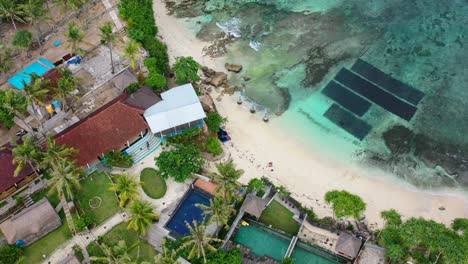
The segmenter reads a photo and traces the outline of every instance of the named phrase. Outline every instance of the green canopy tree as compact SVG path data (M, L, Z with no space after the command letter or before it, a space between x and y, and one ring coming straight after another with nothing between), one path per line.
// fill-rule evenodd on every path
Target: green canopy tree
M0 0L0 17L6 18L6 19L10 20L16 32L17 28L15 21L21 22L23 23L24 21L22 17L24 13L20 5L18 5L16 1L10 0Z
M224 203L226 202L220 197L216 197L210 200L210 205L208 206L201 204L196 204L196 206L202 209L205 217L209 217L208 224L216 222L218 226L222 226L226 225L227 228L229 218L235 213L235 209L231 206Z
M150 203L146 201L136 200L129 206L128 210L130 215L127 221L127 228L135 230L138 233L142 235L146 235L147 229L150 228L153 222L154 221L159 219L158 215L154 213L154 207Z
M226 201L231 201L233 194L233 192L238 186L237 180L243 175L244 171L240 169L236 169L234 164L232 160L222 163L217 164L216 167L219 173L213 173L212 175L215 180L218 184L217 192L221 194L223 199Z
M47 95L51 90L50 85L50 81L39 76L35 74L31 74L31 83L27 85L25 84L24 88L21 91L25 98L27 103L32 107L33 111L33 115L39 124L41 128L41 133L45 134L46 132L44 128L41 120L38 113L39 112L38 105L43 104L45 99L46 99Z
M32 33L27 30L17 30L14 37L12 43L13 46L18 48L22 50L26 50L26 53L29 58L29 52L32 42Z
M71 200L73 200L73 196L74 190L80 189L81 187L79 180L80 177L83 172L81 169L75 166L75 162L72 162L65 159L53 164L49 172L52 177L49 181L50 191L49 189L48 195L53 195L51 194L57 193L60 198L63 210L64 210L67 222L71 232L74 234L76 233L76 229L72 218L66 197Z
M74 77L72 72L70 70L66 69L58 69L62 76L58 81L57 79L57 86L58 87L54 88L55 93L60 99L62 103L62 107L66 112L68 106L66 98L74 91L77 89L78 85L78 80Z
M163 151L159 156L155 158L156 164L159 170L160 175L165 179L169 177L173 177L177 182L182 182L191 176L191 173L196 173L200 171L204 163L204 160L199 149L193 144L178 144L174 146L174 147L167 151Z
M101 44L102 44L108 47L110 53L111 73L114 74L115 70L114 71L113 54L113 45L116 41L116 35L113 31L111 22L106 22L98 29L100 30Z
M12 61L12 58L11 49L7 47L7 48L2 49L0 53L0 73L7 73L10 69Z
M26 0L25 2L19 5L22 10L26 20L31 26L35 28L36 32L36 39L38 44L40 48L40 54L44 53L43 52L43 48L41 39L42 33L40 27L40 22L49 18L45 15L49 12L49 9L44 7L45 0Z
M77 25L73 22L72 22L68 24L67 31L65 34L65 36L69 45L71 53L82 54L82 50L79 46L82 42L84 38L85 35Z
M46 138L46 145L40 167L44 169L49 169L54 166L65 161L71 161L75 160L75 155L77 154L78 150L68 147L65 145L60 145L56 143L56 142L49 133Z
M36 167L36 164L40 164L42 159L43 154L37 143L34 138L30 136L25 136L27 137L23 137L23 143L15 146L12 151L14 157L13 161L17 164L17 168L15 169L14 176L17 176L25 166L27 164L32 168L37 175L40 175Z
M334 213L337 218L350 217L357 219L359 219L366 208L366 203L359 196L355 195L343 190L343 191L332 190L325 194L325 200L328 204L332 204Z
M181 263L177 261L178 255L177 257L177 252L173 249L169 249L166 244L166 239L163 239L162 244L162 252L156 256L155 257L155 264L179 264Z
M206 233L206 227L205 223L199 223L194 220L191 226L187 221L186 225L190 232L190 234L184 238L184 242L181 247L181 251L186 248L191 248L188 257L189 261L195 257L199 258L203 257L204 264L206 261L206 250L213 251L211 252L215 252L218 250L210 243L217 242L222 242L222 239L215 238L210 235Z
M119 206L123 208L131 201L135 201L140 196L140 192L139 187L143 183L136 180L135 177L130 176L127 174L122 174L117 177L116 182L112 184L109 190L117 193L120 201Z
M21 123L24 128L32 135L35 133L30 125L25 121L26 117L28 102L27 104L26 98L17 92L12 90L5 90L7 91L0 90L0 111L3 122L5 122L7 126L14 126L13 118L16 116Z
M129 247L124 240L119 240L116 245L110 246L104 243L98 245L101 249L104 256L91 256L90 259L91 261L99 263L114 264L133 264L137 262L133 261L128 252L138 245L138 242Z
M192 57L180 57L176 59L176 62L173 67L176 77L176 82L180 85L188 83L194 83L200 80L200 78L197 73L198 71L201 67Z

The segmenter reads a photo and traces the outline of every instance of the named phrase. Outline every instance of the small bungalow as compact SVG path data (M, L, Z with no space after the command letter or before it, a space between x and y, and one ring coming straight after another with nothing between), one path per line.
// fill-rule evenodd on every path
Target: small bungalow
M55 210L47 199L44 198L15 215L0 224L0 228L3 233L5 238L9 244L14 244L18 242L22 244L28 245L43 237L60 226L62 225L61 220Z
M32 168L28 165L25 166L18 176L14 177L14 173L17 167L17 165L13 163L13 157L12 150L13 146L11 144L7 144L0 147L0 201L6 198L28 184L30 182L37 177Z
M263 211L266 207L268 203L268 200L260 198L254 194L250 193L248 194L247 194L243 203L240 209L242 211L259 219Z
M351 260L355 259L358 255L359 252L362 245L362 240L352 235L348 234L344 232L341 232L339 236L336 244L335 251L340 255L346 258Z
M144 116L151 130L151 132L161 138L180 133L188 128L205 126L203 120L206 116L199 99L191 83L176 87L160 94L162 100L145 110Z
M120 151L129 147L132 143L141 139L147 131L148 126L142 116L144 110L135 105L128 103L129 95L125 94L113 100L82 120L55 136L55 139L58 144L63 144L78 149L77 160L78 165L88 168L88 172L93 170L100 163L105 152L112 151Z

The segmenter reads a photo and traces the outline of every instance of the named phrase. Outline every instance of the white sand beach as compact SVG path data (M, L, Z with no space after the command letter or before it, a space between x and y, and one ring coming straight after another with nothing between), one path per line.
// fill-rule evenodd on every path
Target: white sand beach
M377 228L374 223L381 225L380 211L392 208L397 209L405 217L419 216L432 219L447 224L457 217L468 217L468 199L465 193L432 193L417 190L409 185L387 176L383 172L372 169L364 169L323 156L319 147L305 144L293 135L286 133L279 125L277 120L273 119L268 123L261 122L261 115L253 115L237 105L234 97L224 96L220 102L216 102L217 107L221 114L227 117L229 121L226 127L234 140L226 145L237 166L245 170L245 174L240 180L246 184L250 178L266 176L276 183L284 185L292 192L294 197L308 206L312 206L319 216L331 215L330 207L324 204L323 197L326 192L333 189L344 189L361 196L367 204L366 218L371 228ZM196 39L184 26L184 22L166 14L167 11L162 0L154 0L154 11L160 35L169 47L169 52L172 59L179 56L191 56L201 64L222 71L224 63L221 59L213 59L203 56L202 49L209 44ZM269 168L264 168L269 162L273 162L273 171Z

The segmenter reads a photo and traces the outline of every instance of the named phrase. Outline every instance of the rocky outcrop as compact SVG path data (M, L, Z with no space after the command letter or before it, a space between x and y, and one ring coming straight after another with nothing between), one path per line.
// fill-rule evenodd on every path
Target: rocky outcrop
M238 73L242 70L243 66L241 65L235 64L231 64L227 63L226 62L225 67L228 71Z
M211 76L210 84L216 87L218 87L222 85L227 79L227 74L222 72L216 72L212 78Z

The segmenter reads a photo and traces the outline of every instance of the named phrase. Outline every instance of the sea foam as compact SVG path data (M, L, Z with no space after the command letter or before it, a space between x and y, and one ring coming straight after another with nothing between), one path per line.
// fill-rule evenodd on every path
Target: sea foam
M226 21L218 22L216 24L219 28L227 34L228 34L236 38L242 37L241 36L241 32L239 28L241 21L239 18L235 18L235 17Z

